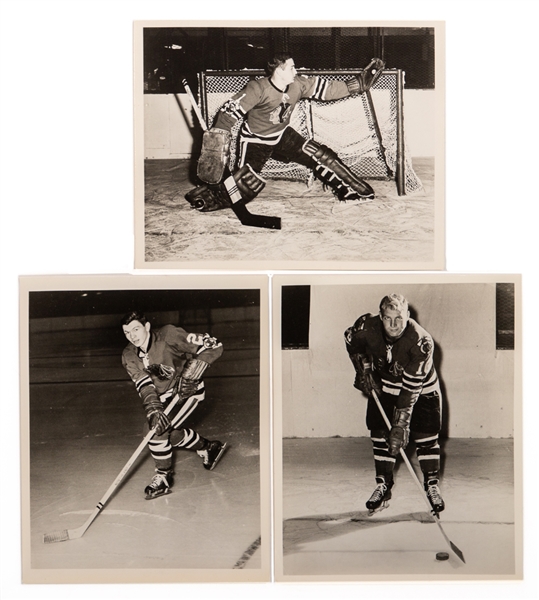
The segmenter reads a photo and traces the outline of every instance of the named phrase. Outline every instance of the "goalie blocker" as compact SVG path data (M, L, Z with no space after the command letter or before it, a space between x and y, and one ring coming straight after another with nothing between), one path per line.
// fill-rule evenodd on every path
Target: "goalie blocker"
M235 173L231 175L226 167L225 171L228 175L224 181L215 185L210 184L199 186L187 193L185 197L192 207L201 212L210 212L230 207L243 225L273 229L281 229L281 219L277 217L251 214L244 205L253 199L262 191L266 184L264 179L248 165L244 165Z

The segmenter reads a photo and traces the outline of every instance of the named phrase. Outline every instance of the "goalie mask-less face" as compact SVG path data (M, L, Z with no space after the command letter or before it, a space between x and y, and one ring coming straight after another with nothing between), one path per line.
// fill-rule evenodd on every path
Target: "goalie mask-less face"
M294 61L291 57L282 65L277 68L274 73L274 77L275 83L279 89L283 89L287 86L293 82L297 74L297 72Z
M150 333L150 323L148 322L144 325L138 321L134 320L128 324L123 326L123 331L126 337L135 347L139 348L144 347L149 337Z

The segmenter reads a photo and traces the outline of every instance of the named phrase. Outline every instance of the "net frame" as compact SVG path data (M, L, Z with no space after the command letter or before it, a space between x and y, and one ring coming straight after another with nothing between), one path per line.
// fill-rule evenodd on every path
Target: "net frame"
M405 140L403 96L405 73L399 69L387 69L382 72L379 78L368 92L338 100L324 102L310 99L303 99L298 102L291 117L291 126L306 138L311 138L332 148L357 176L364 179L395 180L398 195L410 194L422 189L422 184L413 168ZM267 76L263 70L244 69L224 71L206 70L198 74L199 104L206 123L210 128L219 109L231 96L245 87L249 80ZM264 166L262 174L265 178L301 181L311 186L314 181L314 174L310 169L295 163L283 163L272 158ZM319 76L328 80L346 80L361 74L362 70L302 70L298 71L298 76ZM230 168L234 169L236 158L237 141L241 120L232 129Z

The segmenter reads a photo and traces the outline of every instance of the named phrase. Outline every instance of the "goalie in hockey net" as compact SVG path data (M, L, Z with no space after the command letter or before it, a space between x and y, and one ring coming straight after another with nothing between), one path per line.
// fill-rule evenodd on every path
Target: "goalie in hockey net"
M369 510L374 511L390 498L396 457L406 446L410 436L414 440L418 459L424 479L424 489L434 512L440 513L445 507L439 488L440 455L439 434L441 427L441 393L437 373L433 362L434 344L431 335L410 316L407 300L401 294L391 294L382 299L379 308L379 315L363 314L345 333L346 348L356 371L354 386L368 396L366 419L373 447L376 482L376 487L366 505ZM372 396L373 389L378 397L392 427L389 432L380 410Z
M379 59L373 59L362 73L345 81L331 81L316 77L298 76L293 58L286 54L278 54L267 64L268 77L249 81L243 89L232 96L222 107L217 115L212 128L204 133L201 154L198 163L197 174L204 184L185 194L190 205L203 213L229 207L240 198L246 203L252 200L263 190L266 182L260 174L266 162L271 158L287 163L294 162L312 169L316 177L329 187L339 200L365 202L374 199L374 191L372 187L353 173L332 149L311 139L306 139L289 124L296 103L305 98L322 101L336 100L363 93L370 89L382 72L385 64ZM243 121L239 134L237 168L233 174L228 173L231 131L239 120Z
M194 430L184 427L183 424L205 397L205 387L202 377L207 368L221 356L223 349L222 343L208 334L189 333L179 326L167 325L158 330L152 330L150 323L141 312L134 311L125 315L122 321L123 331L129 342L122 355L122 363L133 382L141 399L146 416L144 435L156 427L156 432L148 445L155 464L155 474L145 490L146 499L151 499L170 492L173 482L173 448L195 451L202 459L204 468L212 471L228 446L224 442L207 440ZM166 415L165 410L174 402L173 408Z

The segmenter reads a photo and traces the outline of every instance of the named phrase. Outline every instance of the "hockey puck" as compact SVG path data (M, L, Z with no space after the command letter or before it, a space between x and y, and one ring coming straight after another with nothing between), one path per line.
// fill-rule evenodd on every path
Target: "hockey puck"
M436 560L439 561L445 561L449 559L449 554L446 552L440 552L436 553Z

